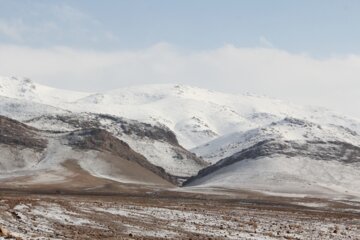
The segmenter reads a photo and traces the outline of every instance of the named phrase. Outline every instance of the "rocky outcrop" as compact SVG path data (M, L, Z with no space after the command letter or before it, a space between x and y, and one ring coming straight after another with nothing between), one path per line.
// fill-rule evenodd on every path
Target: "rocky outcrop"
M104 124L100 123L103 122L109 121L113 124L116 124L119 129L121 129L121 134L132 135L142 138L146 137L150 139L167 142L173 145L179 146L176 136L171 130L164 126L157 126L132 120L124 119L123 118L105 114L92 114L88 113L86 114L82 114L44 115L25 121L28 123L40 121L55 121L63 123L72 128L77 129L100 128L104 128Z
M6 117L0 116L0 143L8 145L19 146L26 148L31 148L36 150L41 151L45 149L47 145L47 141L39 135L35 129L24 124Z

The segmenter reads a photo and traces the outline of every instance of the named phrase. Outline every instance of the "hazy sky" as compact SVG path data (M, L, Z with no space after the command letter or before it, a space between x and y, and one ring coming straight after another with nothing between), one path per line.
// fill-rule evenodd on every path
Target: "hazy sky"
M360 1L305 0L301 1L291 0L242 0L161 0L144 1L130 0L75 0L69 1L45 0L0 0L0 76L27 76L40 83L68 89L92 91L104 91L118 87L147 83L183 83L221 91L236 93L252 92L304 104L320 105L355 116L360 118L360 27Z

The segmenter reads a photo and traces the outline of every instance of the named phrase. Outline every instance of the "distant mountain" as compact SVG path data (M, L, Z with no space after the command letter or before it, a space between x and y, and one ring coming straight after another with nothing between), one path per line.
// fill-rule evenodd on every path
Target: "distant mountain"
M0 77L0 114L20 121L30 126L46 131L53 131L63 134L92 128L105 130L114 137L128 144L131 149L145 157L153 165L163 168L179 184L192 176L186 183L187 186L207 187L240 188L276 192L335 192L345 194L358 194L357 188L360 180L359 160L360 134L360 120L345 116L323 108L307 106L300 106L275 99L248 94L226 94L188 86L172 84L135 86L101 93L84 93L61 90L34 83L28 79Z

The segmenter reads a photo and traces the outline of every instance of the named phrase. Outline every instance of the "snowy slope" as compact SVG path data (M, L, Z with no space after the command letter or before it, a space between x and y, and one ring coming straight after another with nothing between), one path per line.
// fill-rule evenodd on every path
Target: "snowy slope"
M0 96L0 115L19 120L19 121L23 121L37 117L42 115L49 114L55 115L56 114L66 114L71 112L69 111L43 104L25 100L6 97Z
M89 93L85 93L73 91L62 90L45 86L40 84L35 83L31 80L27 78L7 77L0 77L0 95L6 97L19 99L56 106L61 108L61 104L65 102L71 102L89 95Z
M280 155L275 155L270 157L264 157L257 159L249 159L237 162L231 165L221 168L217 171L191 182L188 186L207 187L215 187L235 189L244 189L276 193L295 194L306 194L310 195L323 194L330 194L334 197L346 195L352 195L360 197L360 162L349 165L337 161L315 160L303 157L287 157Z

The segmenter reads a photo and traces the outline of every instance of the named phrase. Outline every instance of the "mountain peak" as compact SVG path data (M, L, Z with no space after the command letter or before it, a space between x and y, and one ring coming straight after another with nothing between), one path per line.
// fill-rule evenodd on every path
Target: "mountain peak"
M4 96L10 97L19 98L31 99L36 98L35 89L36 91L36 86L29 78L7 77L0 77L0 94Z

